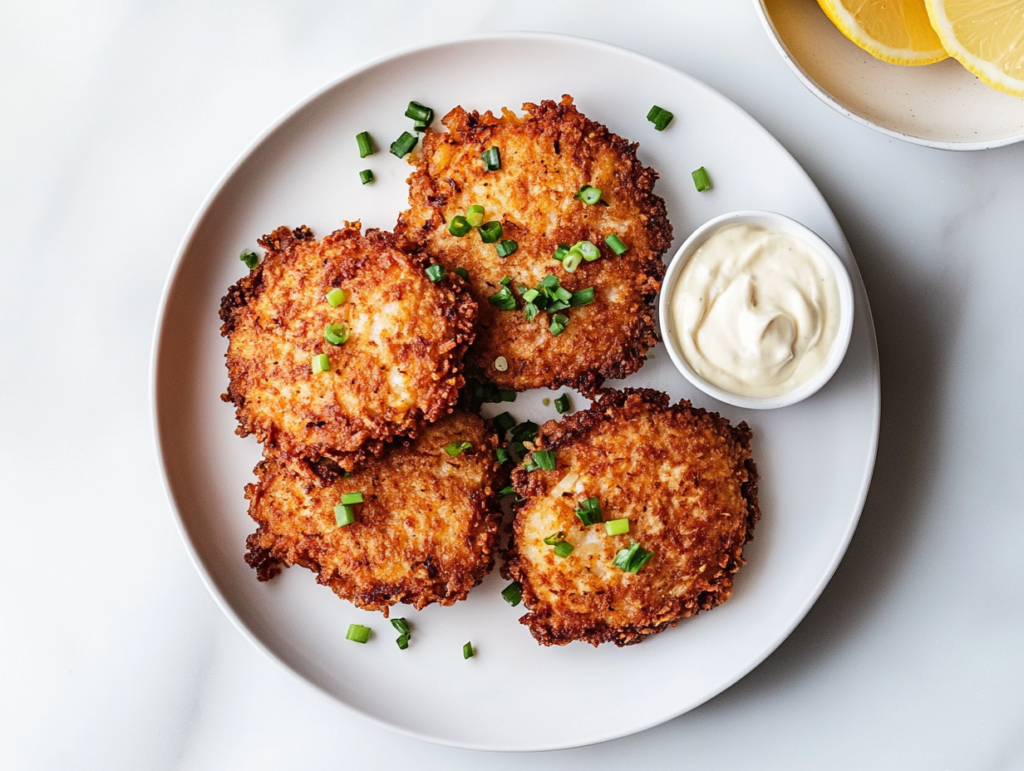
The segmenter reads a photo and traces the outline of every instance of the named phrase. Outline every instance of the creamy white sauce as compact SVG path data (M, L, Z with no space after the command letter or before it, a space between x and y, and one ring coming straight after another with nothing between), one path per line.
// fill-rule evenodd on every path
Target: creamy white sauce
M785 395L813 378L824 366L837 335L840 319L840 298L835 273L822 255L807 242L783 232L748 224L725 226L711 235L688 260L674 288L671 303L671 319L682 354L692 369L713 385L740 396L763 398Z

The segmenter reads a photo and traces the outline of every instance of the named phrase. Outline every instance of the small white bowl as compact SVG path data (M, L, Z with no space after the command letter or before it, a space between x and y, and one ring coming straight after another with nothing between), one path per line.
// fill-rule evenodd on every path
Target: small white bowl
M675 254L666 272L659 301L659 312L662 337L673 363L688 381L705 393L723 402L739 407L753 409L773 409L792 405L809 397L825 385L838 369L846 353L852 333L854 312L853 290L849 275L840 259L828 244L807 227L784 215L766 211L737 211L715 217L694 231ZM739 395L725 390L709 382L694 371L684 358L672 320L670 305L673 291L684 266L701 245L715 232L724 227L737 224L751 224L783 232L801 239L815 249L832 269L836 279L840 302L840 317L837 335L824 366L812 379L788 393L772 397L758 398Z

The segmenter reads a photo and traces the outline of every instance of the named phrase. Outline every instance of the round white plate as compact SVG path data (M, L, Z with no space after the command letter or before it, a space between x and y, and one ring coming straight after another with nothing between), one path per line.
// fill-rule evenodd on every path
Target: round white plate
M695 707L734 683L775 649L807 612L833 573L855 528L870 481L879 426L879 371L870 310L850 249L826 202L793 158L751 118L720 95L680 72L627 50L577 38L536 34L504 34L440 45L390 57L345 76L299 105L251 147L212 192L186 236L168 282L155 338L153 372L155 430L168 490L187 547L216 601L254 644L317 687L366 717L413 736L470 749L539 750L590 744L640 731ZM392 615L408 618L414 630L410 649L401 652L394 643L397 634L379 614L360 611L315 583L312 573L297 567L262 585L243 560L245 537L254 530L242 492L261 453L254 440L235 437L233 408L218 399L227 384L218 310L220 297L245 271L237 253L277 226L308 224L318 237L357 217L364 226L390 228L405 205L409 165L386 152L389 144L411 125L403 111L413 98L442 113L457 105L483 110L560 97L570 93L583 113L640 144L640 159L661 172L656 191L666 199L677 247L696 226L723 211L770 208L796 218L820 234L841 255L854 281L857 319L845 364L822 392L794 407L768 412L745 411L714 402L688 385L659 345L651 361L625 385L656 387L754 427L763 516L729 602L631 648L539 647L499 593L506 583L494 572L463 603L416 612L400 605ZM540 402L556 392L526 393L508 407L518 419L555 419L555 409ZM644 117L655 102L677 115L667 130L658 133ZM370 644L359 645L343 639L352 621L373 627ZM360 160L355 135L368 129L380 150ZM689 172L704 164L715 188L697 194ZM362 187L357 173L371 167L378 181ZM462 645L471 640L477 657L463 660Z
M978 150L1024 141L1024 99L1007 95L985 85L953 58L926 66L899 66L880 61L850 41L836 28L814 0L752 0L776 48L803 83L820 100L847 117L889 135L916 144L951 150Z

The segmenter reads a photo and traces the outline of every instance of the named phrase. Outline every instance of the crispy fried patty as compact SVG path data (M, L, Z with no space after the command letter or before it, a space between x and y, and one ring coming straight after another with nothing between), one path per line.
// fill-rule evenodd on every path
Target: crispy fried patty
M421 608L434 602L449 606L466 595L494 565L493 551L501 514L494 494L500 475L495 459L496 435L479 417L458 411L424 428L417 440L400 440L390 446L381 458L370 460L347 478L333 461L308 462L273 454L256 466L257 483L246 486L250 515L259 525L257 532L248 537L246 561L256 570L259 580L268 581L284 566L299 564L316 572L318 583L329 586L338 596L366 609L384 611L399 601ZM362 492L354 523L339 528L334 510L344 493ZM470 442L472 446L454 457L444 449L450 442Z
M286 453L310 458L327 457L350 469L364 457L379 455L386 441L397 435L413 435L424 424L446 414L455 403L462 383L461 358L472 339L477 306L456 275L434 284L425 273L426 258L400 252L391 234L371 229L361 236L357 221L317 242L308 228L280 228L258 242L267 250L263 262L229 290L221 305L222 334L230 338L227 359L230 382L225 399L235 403L240 435L252 435ZM325 340L326 325L345 325L349 340L337 346ZM311 360L320 353L329 356L330 371L314 373ZM343 290L347 299L335 308L326 300L326 293L335 288Z
M519 582L528 612L521 620L540 643L562 645L574 640L632 645L680 620L720 604L732 595L732 576L743 562L742 550L759 516L756 469L749 450L750 430L744 422L735 428L716 414L693 408L685 400L671 407L668 395L645 388L604 392L589 409L543 426L538 435L538 447L557 452L557 469L528 472L521 466L513 474L514 490L525 500L518 506L509 553L501 574ZM585 527L574 512L580 501L597 496L604 520L629 519L629 534L609 536L601 523ZM654 555L635 575L613 565L616 554L634 541ZM544 539L560 531L575 548L566 558L558 557Z
M505 108L501 117L455 108L442 120L449 132L427 131L410 184L410 209L401 215L396 232L449 268L466 268L471 288L480 308L476 341L467 356L467 365L500 387L517 389L570 386L588 392L607 378L622 378L641 368L646 350L656 343L653 304L665 268L661 258L673 239L664 201L652 192L658 174L637 161L637 147L581 114L567 95L559 103L525 104L523 119ZM517 297L517 310L499 310L486 300L500 290L503 276L511 277L514 285L535 286L548 274L555 274L570 292L594 286L597 299L593 304L560 312L569 317L568 325L558 337L551 335L549 314L542 311L531 324L524 317L522 297ZM485 221L500 221L504 239L516 241L519 249L504 259L475 230L460 238L449 233L449 223L475 203L485 207ZM559 244L571 244L588 239L600 248L601 259L584 263L572 274L551 258ZM601 189L604 204L588 205L573 196L586 184ZM494 146L500 150L501 170L486 172L480 155ZM615 233L629 250L617 257L604 239ZM494 367L499 356L508 361L507 371Z

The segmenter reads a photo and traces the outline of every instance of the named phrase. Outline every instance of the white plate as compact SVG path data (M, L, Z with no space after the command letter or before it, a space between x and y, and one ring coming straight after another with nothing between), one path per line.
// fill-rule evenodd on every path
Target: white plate
M582 39L540 34L505 34L446 44L393 56L349 74L300 104L249 149L210 195L186 236L166 288L154 345L153 380L155 430L168 490L187 547L215 600L253 643L317 687L367 717L409 735L469 749L539 750L590 744L640 731L695 707L734 683L780 644L813 604L843 555L861 511L872 471L879 423L879 370L868 302L848 245L822 196L791 156L752 119L720 95L678 71L629 51ZM233 408L218 399L227 384L217 311L222 294L245 272L237 253L277 226L307 224L321 237L348 219L362 218L364 226L391 227L405 202L408 167L385 149L411 122L402 115L411 98L443 111L460 104L483 111L571 93L584 113L641 144L640 158L663 175L655 190L666 199L677 246L697 225L724 211L768 208L791 215L819 233L844 259L856 288L856 324L845 363L826 388L799 406L770 412L744 411L714 402L693 389L674 368L662 346L628 385L655 387L753 425L763 514L730 602L632 648L539 647L499 593L505 582L494 572L464 601L451 608L395 609L414 626L412 646L400 652L389 622L341 601L298 566L263 585L243 560L245 535L253 531L242 492L260 455L256 442L235 437ZM548 419L557 416L533 391L509 406L516 418ZM644 117L655 102L677 114L669 129L659 134ZM351 621L372 626L371 644L358 645L343 639ZM689 172L704 164L711 175L714 190L696 194ZM360 160L354 135L368 129L381 150ZM462 659L462 644L471 639L479 653L471 661ZM363 188L357 172L372 168L378 181Z
M916 144L951 150L976 150L1024 141L1024 99L1007 95L985 85L953 58L926 66L900 66L882 62L856 46L835 27L814 0L752 0L776 48L803 83L819 99L847 117L889 135Z

